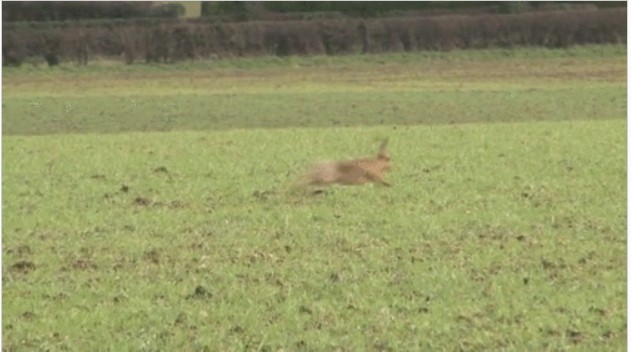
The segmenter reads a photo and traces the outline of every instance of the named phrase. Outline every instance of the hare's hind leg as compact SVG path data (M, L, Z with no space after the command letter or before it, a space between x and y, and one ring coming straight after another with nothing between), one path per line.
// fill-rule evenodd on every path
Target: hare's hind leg
M307 183L303 183L299 184L294 184L292 188L291 189L292 192L298 194L308 194L310 195L325 194L327 189L328 189L328 185L311 184Z
M325 190L330 186L330 182L321 176L319 172L320 165L315 165L317 166L313 168L306 173L299 177L292 183L291 187L291 191L296 193L319 194L325 193Z

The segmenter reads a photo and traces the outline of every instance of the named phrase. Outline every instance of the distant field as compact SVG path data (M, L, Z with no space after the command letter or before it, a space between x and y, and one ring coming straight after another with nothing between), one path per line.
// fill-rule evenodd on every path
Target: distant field
M443 53L377 55L338 57L243 59L169 66L104 64L85 67L65 66L53 69L28 67L5 69L3 80L3 134L100 133L139 131L207 130L237 128L268 128L427 124L473 122L553 120L595 120L626 117L626 49L620 45L562 50L521 49L513 51L502 50Z
M3 75L3 350L150 351L154 350L263 351L561 350L618 351L626 347L626 51L613 47L562 51L523 51L328 58L293 58L283 62L246 60L177 66L112 66L10 69ZM311 162L321 159L371 155L382 137L389 137L394 169L388 176L394 187L335 187L324 195L310 196L289 191L288 186Z

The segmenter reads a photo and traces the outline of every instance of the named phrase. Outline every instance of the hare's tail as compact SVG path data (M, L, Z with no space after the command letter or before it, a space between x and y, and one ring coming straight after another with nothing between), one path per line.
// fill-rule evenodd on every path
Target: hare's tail
M309 178L307 177L308 176L304 174L294 178L290 184L289 188L292 190L299 190L304 189L308 186L309 182Z
M294 176L288 183L287 187L290 192L301 192L307 190L311 182L311 179L309 173L305 172L304 172L297 176Z

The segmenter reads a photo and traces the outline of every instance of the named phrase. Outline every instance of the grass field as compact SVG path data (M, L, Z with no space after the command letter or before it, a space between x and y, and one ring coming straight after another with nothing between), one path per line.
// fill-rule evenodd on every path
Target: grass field
M4 69L3 76L3 234L2 238L3 350L222 351L313 351L548 350L617 351L626 347L626 51L624 47L589 47L566 50L515 50L327 58L243 59L169 66L121 66L104 64L82 67ZM394 187L334 187L325 194L309 195L289 191L288 186L313 160L372 155L383 137L389 137L394 168L387 178Z

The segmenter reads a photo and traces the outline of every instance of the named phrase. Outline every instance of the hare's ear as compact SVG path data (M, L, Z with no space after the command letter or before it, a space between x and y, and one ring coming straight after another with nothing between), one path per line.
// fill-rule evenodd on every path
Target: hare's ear
M388 138L385 138L382 142L379 149L378 155L381 156L387 156L387 150L386 150L388 142Z

